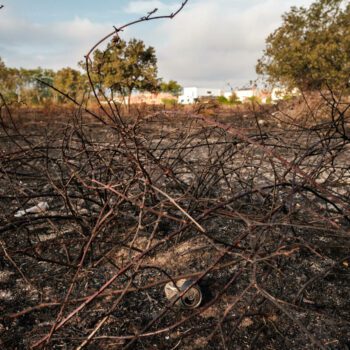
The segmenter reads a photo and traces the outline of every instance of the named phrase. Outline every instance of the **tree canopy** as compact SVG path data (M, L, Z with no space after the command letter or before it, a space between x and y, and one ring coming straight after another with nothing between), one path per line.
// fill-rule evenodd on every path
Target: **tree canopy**
M181 87L176 81L170 80L167 84L157 77L157 60L154 47L146 47L143 41L133 39L128 42L114 38L104 51L95 50L92 62L92 80L99 91L104 94L109 90L111 98L115 94L130 98L132 91L166 91L176 95L181 91ZM8 102L24 102L28 105L37 105L48 102L63 103L69 103L68 99L47 85L52 85L60 91L67 94L74 99L79 100L89 88L87 76L80 71L68 67L55 71L39 67L34 69L8 68L0 57L0 90ZM78 63L84 68L84 63Z
M347 1L339 0L317 0L309 8L299 7L292 7L290 11L283 15L283 23L278 29L268 36L263 56L258 62L256 67L257 73L267 76L269 82L284 85L290 88L298 87L303 90L314 90L326 87L339 90L349 89L350 65L350 5Z
M106 50L102 51L98 50L94 51L93 64L94 80L98 82L100 89L109 89L112 94L117 93L123 96L129 97L134 90L143 91L153 91L157 90L159 83L157 76L157 60L154 47L145 47L144 42L136 39L131 39L128 43L121 39L114 38L108 45Z
M87 88L87 77L79 71L71 68L64 68L56 72L56 71L39 67L34 69L16 68L7 67L0 57L0 91L5 98L7 102L21 102L30 105L37 105L48 102L65 103L69 102L63 96L50 87L41 83L41 81L54 86L63 92L68 94L75 99L81 98Z
M74 99L78 99L83 92L87 90L88 87L87 82L87 77L78 71L68 67L58 70L55 75L53 81L55 87L59 90L68 94ZM58 94L57 99L60 102L65 100L64 96Z
M178 82L173 80L169 80L169 82L161 82L160 85L160 90L163 92L170 93L176 96L177 96L181 93L182 89L182 87Z

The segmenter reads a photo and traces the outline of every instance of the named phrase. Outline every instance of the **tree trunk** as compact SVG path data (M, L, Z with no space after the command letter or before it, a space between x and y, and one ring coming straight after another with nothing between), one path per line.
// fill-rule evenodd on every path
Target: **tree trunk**
M127 105L128 107L128 111L130 114L130 108L131 94L131 90L130 93L128 95Z

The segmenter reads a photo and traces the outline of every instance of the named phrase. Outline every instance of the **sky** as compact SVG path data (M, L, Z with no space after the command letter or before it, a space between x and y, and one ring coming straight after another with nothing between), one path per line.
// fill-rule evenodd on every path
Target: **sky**
M314 0L190 0L182 12L172 20L164 20L148 22L131 27L122 33L121 37L127 40L134 37L142 40L149 46L155 47L158 59L159 76L167 80L171 79L176 80L183 86L194 86L212 88L243 87L256 78L255 65L265 46L265 40L281 23L281 15L293 6L309 6ZM181 0L10 0L0 0L4 8L0 10L0 56L5 62L7 66L14 67L35 68L39 66L56 70L67 66L78 68L77 64L98 40L113 31L113 26L117 27L145 15L149 11L158 8L158 14L169 14L181 4Z

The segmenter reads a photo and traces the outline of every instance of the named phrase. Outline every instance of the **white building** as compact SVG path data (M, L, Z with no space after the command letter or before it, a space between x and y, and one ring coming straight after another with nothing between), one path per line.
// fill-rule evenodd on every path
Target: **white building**
M224 95L223 95L227 100L231 100L230 99L232 96L234 92L235 91L232 91L228 92L224 92Z
M181 104L191 104L197 101L199 98L204 97L218 97L223 95L223 94L222 90L218 89L202 88L192 87L188 87L183 89L183 93L182 95L178 97L178 102Z
M234 92L239 100L239 101L243 102L242 103L255 96L256 96L257 92L256 88L242 88L244 89L239 89L235 91Z
M196 102L199 98L208 97L216 97L223 96L229 100L232 96L232 93L236 95L238 100L243 103L246 102L253 97L256 96L258 97L260 94L259 90L255 87L253 87L238 89L229 92L225 92L220 89L212 89L192 87L187 87L183 89L183 94L178 97L178 104L192 104Z
M287 90L289 89L283 87L281 88L274 87L272 90L271 94L271 98L272 102L277 102L286 98L287 97L296 96L300 95L300 93L299 89L295 88L291 90Z
M271 100L274 102L276 102L283 99L287 92L285 88L276 88L276 87L272 89L271 94Z

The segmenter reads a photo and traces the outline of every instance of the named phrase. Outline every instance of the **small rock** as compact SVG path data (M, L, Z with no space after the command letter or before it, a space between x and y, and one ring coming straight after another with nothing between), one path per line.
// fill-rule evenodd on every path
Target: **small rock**
M8 301L13 299L13 295L10 291L0 290L0 300L7 301Z

